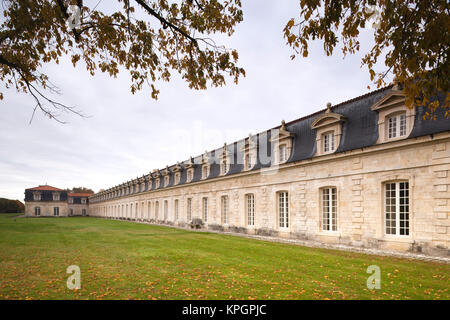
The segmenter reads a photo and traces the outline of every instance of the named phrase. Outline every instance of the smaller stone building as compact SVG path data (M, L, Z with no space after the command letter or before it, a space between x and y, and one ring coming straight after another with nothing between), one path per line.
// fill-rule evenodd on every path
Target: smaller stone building
M64 190L47 185L43 185L25 190L25 215L29 217L48 217L71 216L87 216L89 213L89 196L92 194L86 193L69 193Z

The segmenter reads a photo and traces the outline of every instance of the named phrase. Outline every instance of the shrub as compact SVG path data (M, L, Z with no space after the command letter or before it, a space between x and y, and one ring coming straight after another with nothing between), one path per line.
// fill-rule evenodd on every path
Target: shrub
M191 220L190 224L191 228L198 229L202 228L203 227L203 223L202 219L198 218L195 218Z

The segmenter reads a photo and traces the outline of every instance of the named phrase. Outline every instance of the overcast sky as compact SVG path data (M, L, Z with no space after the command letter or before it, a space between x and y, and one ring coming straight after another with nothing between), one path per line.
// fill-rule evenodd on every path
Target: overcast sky
M366 69L361 67L361 54L344 58L338 48L333 57L327 57L320 42L314 43L308 58L290 59L291 49L285 45L282 30L288 20L299 13L298 1L243 0L244 21L236 28L235 35L224 43L228 47L238 49L241 65L248 75L236 85L229 78L226 86L193 92L179 77L174 77L170 83L157 83L161 92L157 101L151 99L149 87L132 96L130 89L129 73L123 72L115 79L101 73L91 77L83 68L74 69L67 59L58 65L47 65L43 70L62 91L58 99L68 105L75 105L90 117L84 119L74 115L63 115L68 124L60 124L37 113L32 123L29 122L34 104L31 97L0 86L5 98L1 101L0 132L0 197L23 200L25 188L46 184L61 188L84 186L98 191L166 166L234 141L280 124L281 120L289 121L325 108L327 101L336 104L368 92L367 86L371 85ZM361 36L362 52L370 47L373 31L367 29ZM98 7L107 6L102 1Z

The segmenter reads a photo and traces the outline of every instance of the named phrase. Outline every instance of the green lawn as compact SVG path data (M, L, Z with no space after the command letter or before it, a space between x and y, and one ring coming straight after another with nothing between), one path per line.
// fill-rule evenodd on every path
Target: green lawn
M0 299L450 299L449 288L450 265L321 249L316 249L209 233L200 233L164 227L91 218L47 218L33 219L19 218L14 221L13 216L1 214L0 219ZM77 264L81 269L81 290L73 291L66 288L66 267ZM366 286L367 275L366 270L369 265L378 265L381 269L381 290L369 290Z

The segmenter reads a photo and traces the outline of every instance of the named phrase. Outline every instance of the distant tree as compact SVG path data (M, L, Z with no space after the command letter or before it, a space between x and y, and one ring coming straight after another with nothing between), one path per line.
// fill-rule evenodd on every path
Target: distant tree
M84 187L74 187L71 189L66 189L67 192L74 193L93 193L95 192L91 189Z
M61 56L70 55L74 68L81 59L92 76L98 69L116 78L120 66L129 71L131 78L131 93L140 90L144 84L148 84L152 91L151 96L156 100L159 92L153 84L158 80L169 81L173 72L179 73L192 89L206 89L207 85L220 86L225 84L225 75L231 76L236 84L240 76L245 75L244 70L236 65L238 58L237 52L217 44L210 36L216 33L231 35L236 24L242 21L243 17L240 0L182 0L178 1L158 0L125 0L105 1L101 4L92 1L89 6L81 0L72 1L58 0L2 0L2 18L0 26L0 79L8 88L12 87L21 92L28 93L33 97L35 104L34 113L38 109L51 118L62 123L60 111L82 114L74 108L53 100L47 93L59 93L58 89L41 69L44 64L51 62L59 63ZM0 92L0 99L4 98Z
M0 198L0 213L22 213L25 211L25 207L23 203L21 201L17 200L12 200L4 198Z
M284 29L284 35L288 44L294 49L293 60L297 55L308 56L308 46L311 41L317 39L323 40L324 50L327 55L332 55L336 45L340 42L343 54L353 54L360 50L359 31L370 23L373 27L375 43L371 50L363 57L362 62L368 69L371 78L379 88L386 84L386 78L388 74L394 75L397 81L401 83L407 96L407 104L411 106L415 103L421 105L429 105L429 112L424 116L435 119L434 112L439 106L446 108L445 117L450 117L449 103L450 99L448 94L449 89L450 69L449 57L450 49L450 5L448 0L351 0L341 1L327 0L323 1L315 0L300 0L300 19L291 18ZM437 91L444 92L447 96L445 101L442 105L436 100L431 99L436 96ZM375 64L383 58L386 69L381 72L375 72Z

